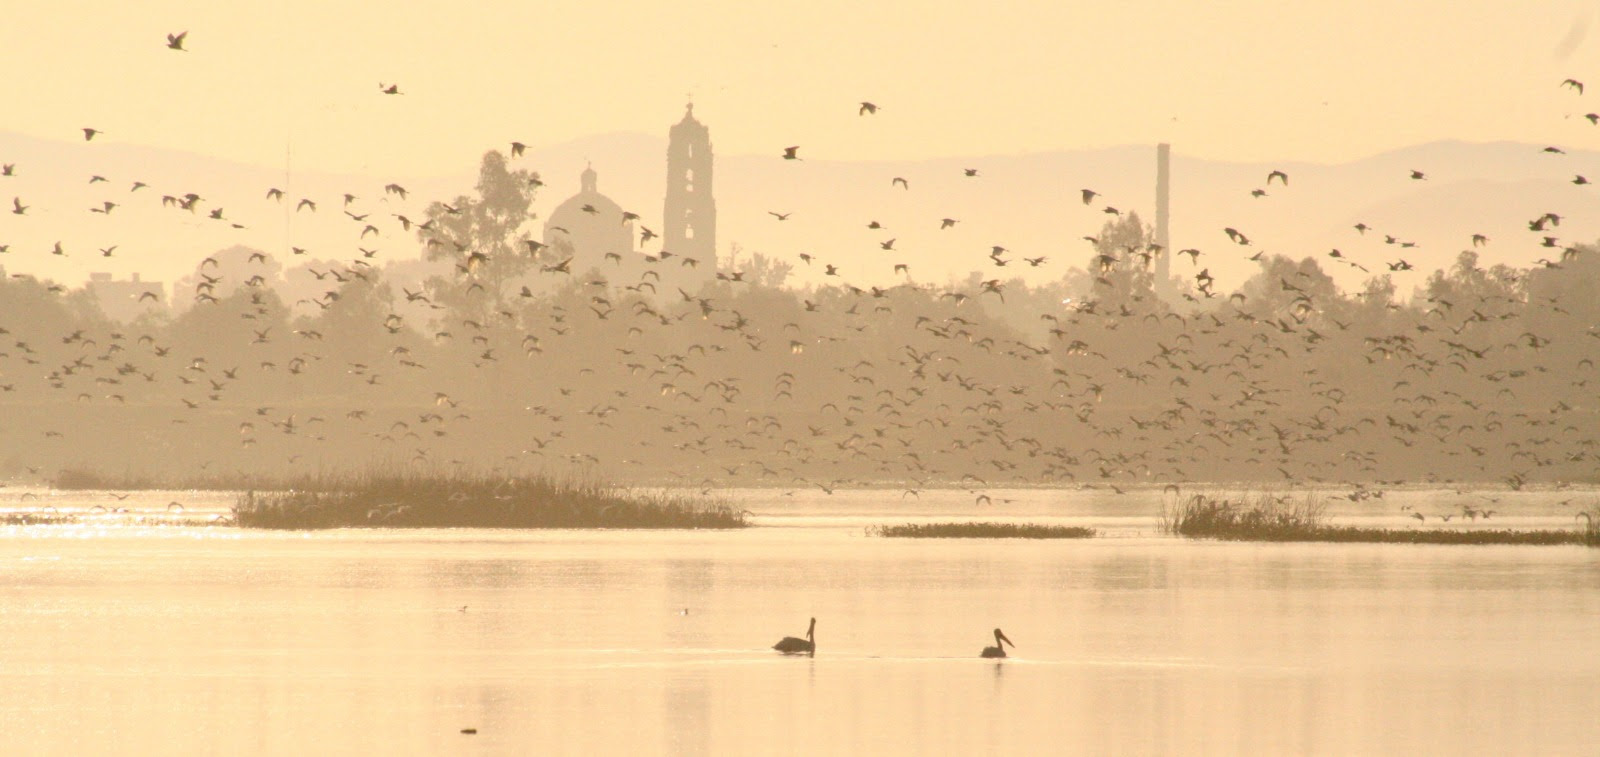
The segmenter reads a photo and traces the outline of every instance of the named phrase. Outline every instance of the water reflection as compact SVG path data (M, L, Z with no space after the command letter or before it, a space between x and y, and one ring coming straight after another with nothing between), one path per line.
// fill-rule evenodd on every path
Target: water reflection
M236 539L176 538L168 531L0 539L0 725L9 753L113 753L134 746L178 752L438 753L461 749L462 727L478 728L473 746L494 751L592 753L1257 753L1571 753L1587 749L1600 660L1585 654L1600 615L1600 561L1584 549L1227 544L1132 538L1071 543L895 542L840 528L773 528L735 534L463 531L248 534ZM814 614L822 637L817 658L786 658L767 648ZM1009 660L981 660L976 653L997 625L1022 645Z

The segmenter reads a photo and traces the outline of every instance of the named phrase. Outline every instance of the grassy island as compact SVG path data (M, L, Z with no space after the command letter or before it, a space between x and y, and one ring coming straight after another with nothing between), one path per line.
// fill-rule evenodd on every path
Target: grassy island
M512 477L455 473L436 475L404 473L374 473L319 479L290 490L241 493L232 511L238 526L277 529L309 529L355 527L399 527L717 529L741 528L747 525L742 511L682 494L638 492L587 480L559 480L546 477Z
M1369 528L1328 525L1323 504L1315 492L1296 495L1278 495L1259 493L1225 496L1195 494L1167 506L1163 513L1163 525L1168 532L1185 537L1248 541L1441 544L1600 545L1600 517L1590 515L1586 528L1571 530L1457 529L1449 528Z
M905 524L873 527L868 529L869 535L887 537L914 538L1016 538L1039 539L1087 538L1095 536L1095 529L1084 527L1056 526L1036 524L1016 524L985 522L945 522L947 523Z

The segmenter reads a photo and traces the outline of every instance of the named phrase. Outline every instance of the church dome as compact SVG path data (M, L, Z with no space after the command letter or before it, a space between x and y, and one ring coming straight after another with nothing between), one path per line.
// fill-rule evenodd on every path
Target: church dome
M544 228L544 242L559 254L571 254L574 258L570 269L575 272L601 266L609 252L628 257L633 249L634 230L632 221L623 221L623 208L597 190L597 173L590 166L582 173L579 193L564 201L551 212Z

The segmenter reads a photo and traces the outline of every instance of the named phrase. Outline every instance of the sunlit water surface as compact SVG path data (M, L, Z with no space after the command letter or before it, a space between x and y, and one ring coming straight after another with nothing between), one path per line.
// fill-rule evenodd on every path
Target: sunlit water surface
M515 753L620 754L1595 754L1600 671L1600 550L1577 547L1467 547L1186 542L1158 535L1159 491L987 491L996 504L975 507L973 492L836 491L726 491L762 527L736 532L393 530L267 533L204 524L230 498L189 493L3 493L0 506L80 511L97 504L131 511L94 516L87 525L0 528L0 753L15 754L354 754ZM1572 493L1468 493L1407 491L1333 508L1338 520L1407 526L1403 503L1432 515L1494 498L1494 526L1572 527ZM1106 536L1088 541L896 540L865 536L865 525L956 517L1095 525ZM816 658L784 658L767 648L782 635L802 635L809 617L818 617ZM998 625L1018 646L1004 662L977 658ZM195 525L140 526L138 514L162 515L176 498Z

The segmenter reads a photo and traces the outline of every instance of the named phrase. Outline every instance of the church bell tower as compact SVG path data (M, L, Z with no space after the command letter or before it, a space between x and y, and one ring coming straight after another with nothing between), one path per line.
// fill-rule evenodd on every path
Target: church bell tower
M665 195L663 249L682 257L695 259L705 272L714 271L716 264L716 211L713 195L713 155L707 127L694 119L692 103L687 106L684 118L670 129L667 162L667 182Z

